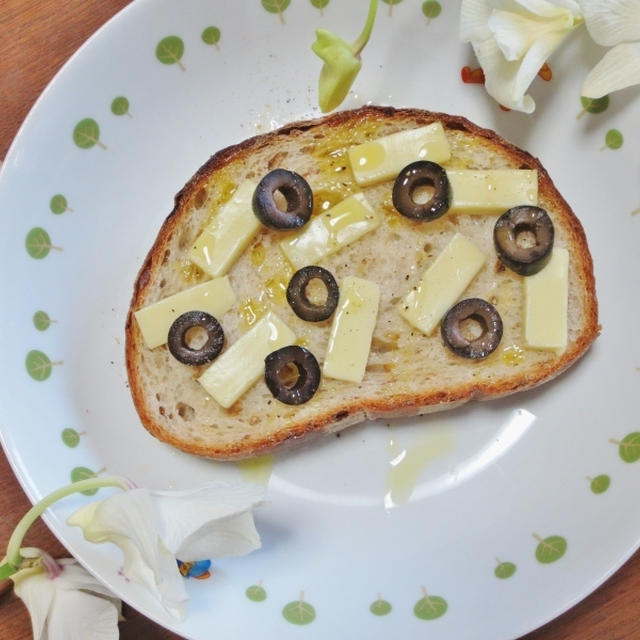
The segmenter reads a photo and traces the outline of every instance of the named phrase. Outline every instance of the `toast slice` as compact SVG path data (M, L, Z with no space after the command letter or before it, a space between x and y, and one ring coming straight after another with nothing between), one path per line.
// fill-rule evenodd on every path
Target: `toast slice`
M368 106L309 121L295 123L219 151L206 162L176 196L174 209L164 223L136 278L126 326L126 363L133 402L144 427L157 438L187 452L216 459L239 459L254 456L313 435L335 432L368 419L415 415L452 408L471 400L488 400L531 388L556 377L585 353L599 331L592 261L581 224L536 158L461 117L418 110ZM188 259L188 253L204 227L245 179L259 181L268 171L280 167L297 172L308 181L314 193L314 217L354 193L362 192L383 221L377 228L318 263L332 272L338 282L350 275L379 283L380 299L363 381L348 382L323 376L316 394L307 402L293 407L274 399L262 377L227 409L214 400L197 380L210 365L192 366L179 363L164 345L148 349L133 312L159 300L210 279ZM504 267L496 255L492 231L498 215L470 215L450 212L431 222L412 221L398 214L391 201L392 179L364 187L357 186L348 159L347 148L399 131L419 127L440 121L451 149L451 158L442 165L449 169L537 169L538 203L551 217L555 231L554 247L565 248L569 256L567 346L562 352L525 347L523 333L524 277ZM471 360L456 355L444 346L439 330L425 336L398 313L398 305L455 235L461 233L489 257L460 297L480 297L496 305L503 322L503 336L497 349L485 359ZM294 270L279 248L284 232L261 228L227 273L236 302L218 318L225 332L225 351L267 313L272 311L294 332L297 342L313 352L322 366L332 321L304 322L291 311L284 292Z

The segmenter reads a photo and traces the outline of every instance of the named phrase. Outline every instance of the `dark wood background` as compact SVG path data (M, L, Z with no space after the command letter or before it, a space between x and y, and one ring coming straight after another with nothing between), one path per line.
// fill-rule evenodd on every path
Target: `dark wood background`
M129 0L0 0L0 159L4 158L15 134L37 97L62 65L87 38L114 14L128 4ZM606 583L585 600L546 626L526 636L526 640L627 640L640 639L640 551ZM30 505L15 478L4 455L0 451L0 542L6 543L16 523ZM1 639L27 640L32 637L28 614L20 601L5 584L0 591ZM121 636L124 640L173 640L180 637L161 628L130 608L125 607L126 622L120 624ZM30 530L27 545L40 547L57 557L69 555L41 521Z

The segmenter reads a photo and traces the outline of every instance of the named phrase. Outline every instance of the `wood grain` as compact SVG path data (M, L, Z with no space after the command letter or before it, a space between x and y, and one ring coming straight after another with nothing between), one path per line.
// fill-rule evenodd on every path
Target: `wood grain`
M20 125L40 93L62 65L90 35L114 14L128 4L128 0L2 0L0 12L0 158L4 157ZM522 640L640 640L640 551L610 579L590 596L560 617L540 629L525 636ZM30 505L16 480L4 455L0 453L0 539L6 541L17 522ZM10 590L0 586L0 601L2 620L0 637L15 640L27 640L32 637L29 618L21 602ZM177 640L178 636L163 629L130 608L125 607L126 621L119 626L123 640ZM43 548L56 557L69 555L41 521L28 533L27 544Z

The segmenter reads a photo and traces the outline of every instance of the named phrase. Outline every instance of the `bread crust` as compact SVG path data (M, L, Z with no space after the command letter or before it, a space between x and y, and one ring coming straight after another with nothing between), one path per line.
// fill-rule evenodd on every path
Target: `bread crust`
M238 459L254 456L317 435L334 432L367 419L417 415L455 407L471 400L490 400L535 387L558 376L584 354L599 332L598 315L592 260L582 225L556 187L538 159L501 138L493 131L479 127L463 117L414 109L397 109L390 107L365 106L356 110L340 112L311 121L295 122L275 131L253 137L217 152L200 168L175 197L175 206L165 221L136 278L125 328L126 365L132 399L143 426L157 438L187 452L216 459ZM252 158L264 154L274 157L286 144L309 145L317 131L327 136L337 131L355 131L372 126L395 126L407 128L425 125L436 121L441 122L447 134L473 138L485 150L492 150L514 168L537 169L539 194L553 214L554 225L563 230L564 243L570 250L570 268L580 308L579 326L575 327L567 348L560 356L547 357L533 366L515 367L507 374L460 380L437 387L403 389L382 394L363 393L361 398L345 397L344 401L316 405L311 412L293 412L290 418L271 429L262 425L253 436L246 428L236 437L198 439L198 425L190 424L188 433L180 428L182 418L167 409L159 414L158 403L150 398L149 373L142 361L146 349L132 312L159 298L156 284L167 272L167 252L203 196L203 191L211 192L217 176L222 176L229 167L250 163ZM239 408L219 409L221 426L243 419L242 412L251 412L244 404ZM168 421L167 412L173 413L173 421Z

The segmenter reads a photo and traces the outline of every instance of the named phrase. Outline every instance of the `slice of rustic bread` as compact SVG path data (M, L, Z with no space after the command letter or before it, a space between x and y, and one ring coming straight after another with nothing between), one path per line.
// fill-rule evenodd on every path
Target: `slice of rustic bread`
M451 408L473 399L487 400L534 387L557 376L585 352L599 332L592 262L582 226L537 159L463 118L439 113L367 106L357 110L341 112L314 121L298 122L218 152L199 170L176 197L175 207L165 222L138 275L126 327L126 362L133 401L144 426L156 437L188 452L218 459L246 458L314 434L334 432L367 419L412 415ZM555 246L569 249L568 347L560 356L550 351L523 348L523 278L500 265L493 246L493 228L497 216L448 214L432 222L413 222L399 215L391 203L392 180L361 189L384 221L376 230L320 262L339 280L350 274L378 282L381 290L380 305L365 376L360 384L323 378L314 397L305 404L290 407L275 400L261 379L228 409L223 409L196 380L206 367L185 366L172 357L166 345L151 350L146 347L132 312L209 278L187 259L187 252L205 225L245 178L257 181L270 170L281 166L305 176L314 192L314 214L358 191L346 153L348 146L437 121L442 122L453 154L446 168L522 168L538 170L539 205L547 210L555 226ZM490 257L462 297L481 297L494 303L503 318L504 332L499 348L484 360L472 361L455 355L444 346L439 331L427 337L409 325L398 313L397 303L416 282L457 231L468 237ZM332 320L312 324L298 319L286 302L285 289L293 270L278 247L283 233L263 228L228 273L238 302L218 319L224 328L227 348L267 311L272 309L296 334L298 343L310 349L322 364Z

